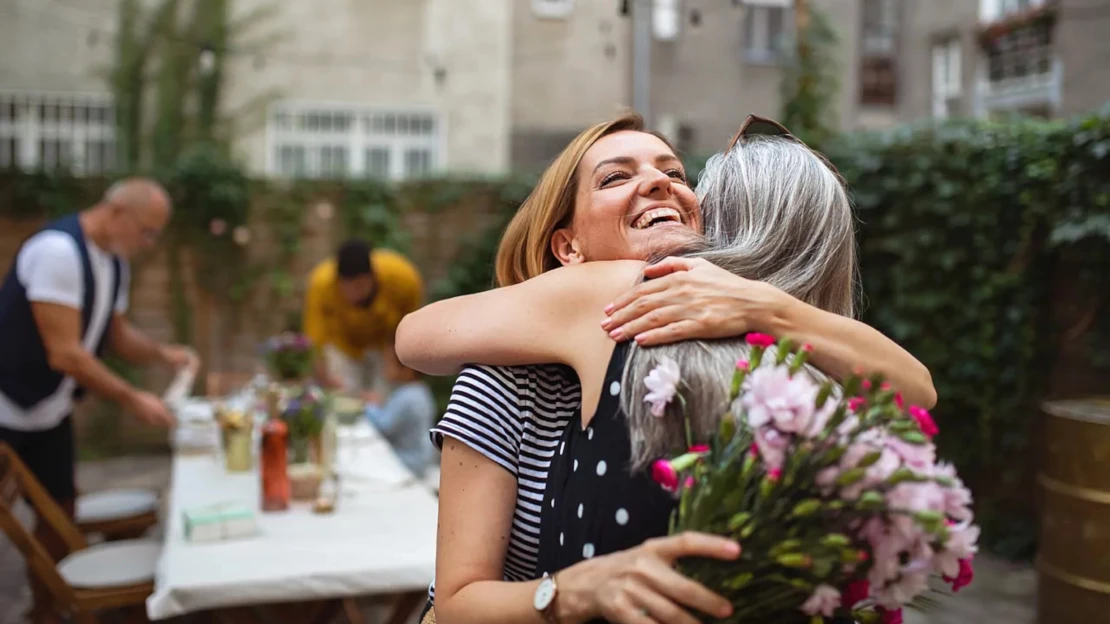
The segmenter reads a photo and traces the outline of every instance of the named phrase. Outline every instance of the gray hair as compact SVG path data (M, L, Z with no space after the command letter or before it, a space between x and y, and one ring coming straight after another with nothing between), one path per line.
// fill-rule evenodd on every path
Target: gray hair
M705 237L699 246L685 250L684 256L702 258L744 278L766 282L810 305L845 316L852 316L857 269L853 214L844 184L823 158L802 144L788 137L753 136L740 141L732 150L711 157L696 189L702 208ZM689 416L695 441L702 442L715 431L725 410L736 411L736 406L726 406L732 373L738 359L747 359L751 348L741 338L721 340L695 340L648 348L632 347L623 373L622 402L631 432L633 469L638 469L655 459L681 449L685 441L684 414ZM667 357L679 365L682 383L679 389L684 402L671 401L662 417L653 417L644 401L647 390L642 380ZM821 381L825 376L807 364L806 372Z

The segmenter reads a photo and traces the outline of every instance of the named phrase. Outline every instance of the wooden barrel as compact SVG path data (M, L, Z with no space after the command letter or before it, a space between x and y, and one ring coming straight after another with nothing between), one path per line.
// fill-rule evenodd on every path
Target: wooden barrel
M1110 620L1110 476L1110 399L1051 402L1044 405L1046 415L1043 442L1043 465L1037 479L1042 493L1040 537L1037 567L1039 574L1038 617L1040 624L1088 624Z

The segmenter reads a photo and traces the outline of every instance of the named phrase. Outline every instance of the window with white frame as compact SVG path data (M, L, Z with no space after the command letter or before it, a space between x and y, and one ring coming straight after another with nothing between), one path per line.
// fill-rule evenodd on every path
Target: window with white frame
M789 35L792 30L792 0L746 0L747 10L745 21L744 54L747 61L757 63L773 63L779 60Z
M115 115L111 97L107 95L46 94L0 91L0 168L41 169L51 170L64 169L78 175L98 175L114 171L117 165L116 156Z
M962 55L961 43L957 38L935 44L932 49L932 73L933 117L940 119L946 118L953 114L961 95L961 87L962 77L961 73Z
M531 0L533 12L539 17L544 18L564 18L568 16L573 12L574 4L574 0Z
M656 39L663 41L672 41L677 39L679 33L681 18L680 0L654 0L653 4L652 19L653 32Z
M1037 6L1041 6L1045 4L1045 0L980 0L980 17L982 22L992 22Z
M429 111L384 110L373 108L319 105L284 102L272 107L268 123L269 158L267 169L271 175L289 178L303 177L316 178L366 177L397 180L424 177L434 172L439 165L439 122L436 114Z

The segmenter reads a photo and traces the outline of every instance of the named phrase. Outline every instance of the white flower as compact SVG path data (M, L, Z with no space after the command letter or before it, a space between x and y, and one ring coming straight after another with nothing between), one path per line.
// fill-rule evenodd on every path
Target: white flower
M662 357L658 365L644 378L644 385L648 388L649 392L644 398L645 403L651 404L651 414L657 417L662 417L666 407L673 399L677 390L677 385L680 379L680 371L677 363L666 357Z

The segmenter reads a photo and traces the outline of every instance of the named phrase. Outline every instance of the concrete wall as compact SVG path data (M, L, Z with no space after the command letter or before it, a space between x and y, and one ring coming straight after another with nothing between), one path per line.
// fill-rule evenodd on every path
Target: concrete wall
M1063 64L1063 97L1060 113L1065 116L1096 109L1110 102L1110 37L1106 36L1110 28L1110 0L1060 0L1060 14L1056 30L1057 54Z
M90 3L84 8L38 0L4 0L0 5L0 88L24 91L103 94L109 91L103 75L110 65L113 53L116 14L112 4L99 0Z
M513 5L512 48L512 159L514 168L535 169L542 167L579 132L586 127L614 116L630 105L631 19L618 14L618 2L591 0L577 0L570 15L563 17L540 17L533 9L531 0L511 0Z
M508 67L511 0L486 0L464 3L447 0L362 0L302 0L282 3L280 13L258 27L258 31L275 31L281 36L277 44L259 57L241 57L231 67L226 102L233 111L268 94L275 98L313 102L348 104L403 110L410 107L435 110L447 131L441 134L441 164L451 172L503 173L508 165L510 75ZM255 123L245 125L236 146L255 171L261 171L266 161L266 141L263 120L256 116ZM271 0L239 0L237 11L272 5Z
M952 112L953 116L964 116L972 114L979 54L979 49L974 28L968 27L979 23L979 3L966 0L931 0L927 3L910 1L903 4L903 31L899 83L899 114L903 122L932 117L932 49L935 44L946 39L957 38L961 41L963 50L961 67L962 95L958 104Z
M652 115L657 122L670 115L677 123L688 127L690 134L683 146L690 153L703 154L721 150L749 112L779 119L781 112L780 84L783 70L780 64L753 62L745 57L745 9L725 2L713 3L703 1L687 5L700 7L701 25L693 26L686 15L680 27L680 34L675 41L655 41L652 53ZM858 111L858 77L859 0L815 0L814 7L824 12L838 36L839 42L835 54L841 70L840 89L835 114L840 126L846 128L854 126ZM786 18L792 22L792 13Z

